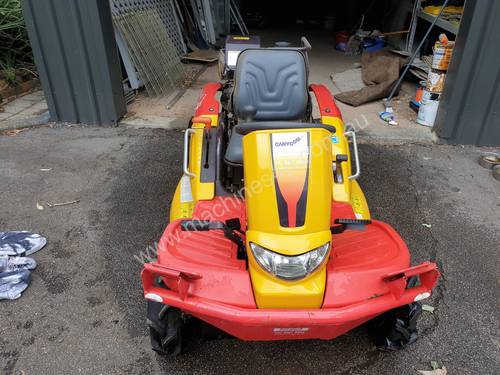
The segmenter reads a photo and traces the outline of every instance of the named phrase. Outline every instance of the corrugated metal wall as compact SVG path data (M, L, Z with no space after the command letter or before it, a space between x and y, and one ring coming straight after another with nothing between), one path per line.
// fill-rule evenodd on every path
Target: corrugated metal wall
M453 59L450 66L436 121L435 131L441 138L450 143L457 144L473 144L483 146L500 146L500 1L482 0L467 0L466 7L457 38Z
M23 0L23 9L30 40L52 121L103 125L116 123L127 111L124 97L120 62L116 46L109 4L108 0Z

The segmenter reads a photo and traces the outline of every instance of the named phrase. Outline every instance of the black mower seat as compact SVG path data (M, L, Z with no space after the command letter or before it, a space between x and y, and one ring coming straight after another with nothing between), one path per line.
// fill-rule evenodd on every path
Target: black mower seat
M256 113L251 120L257 121L288 121L301 120L305 118L309 99L307 69L305 57L300 51L281 49L251 49L241 52L238 57L235 75L235 85L232 98L234 111L237 117L243 118L244 108L250 106L256 108Z
M306 116L309 98L308 87L308 77L306 60L304 54L298 50L278 49L249 49L239 53L235 74L235 85L232 98L234 112L239 119L249 121L248 108L253 110L250 117L253 125L265 120L268 128L281 129L284 121L303 121ZM242 141L243 135L233 131L225 156L226 163L233 165L242 165ZM293 123L295 127L301 123ZM244 124L237 127L248 126Z
M301 129L321 128L335 133L335 127L319 123L305 123L297 122L275 121L268 121L266 122L253 122L238 124L233 130L225 155L225 160L229 165L241 166L243 163L242 144L243 136L251 132L261 130Z

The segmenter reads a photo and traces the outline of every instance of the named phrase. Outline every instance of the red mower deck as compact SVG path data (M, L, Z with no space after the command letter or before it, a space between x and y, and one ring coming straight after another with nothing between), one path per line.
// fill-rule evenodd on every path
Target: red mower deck
M180 221L175 221L168 226L160 241L158 251L158 262L146 264L142 274L145 298L176 307L242 340L332 339L390 309L413 302L430 294L437 281L439 274L434 263L427 262L411 268L408 249L397 233L385 223L374 221L363 231L347 230L340 234L332 235L332 250L327 267L327 284L322 308L308 310L258 309L255 304L250 277L243 260L237 259L237 246L226 238L221 231L199 232L185 232L180 230ZM206 219L205 213L216 204L220 205L222 214L216 219L222 220L238 217L243 220L244 203L234 198L217 198L210 202L200 202L196 208L193 219ZM407 279L418 275L421 281L420 285L407 289ZM334 203L331 211L345 214L349 207ZM154 281L161 276L166 287L158 286Z

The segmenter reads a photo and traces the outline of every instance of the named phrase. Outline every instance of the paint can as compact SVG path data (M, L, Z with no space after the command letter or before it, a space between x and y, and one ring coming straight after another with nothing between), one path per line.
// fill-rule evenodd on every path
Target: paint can
M422 95L421 102L423 101L427 101L432 100L433 96L435 98L436 96L434 95L438 95L439 97L439 94L433 93L429 91L426 89L424 89Z
M432 93L426 90L424 90L421 103L417 117L417 123L425 126L432 127L434 126L434 124L439 106L439 102L440 94Z
M428 75L428 77L426 83L426 90L432 93L436 93L439 94L443 92L445 80L446 78L446 73L441 71L431 70Z
M432 68L434 69L446 71L449 67L453 52L454 44L453 42L448 42L444 44L438 41L437 41L434 46L433 52L434 51L432 63Z

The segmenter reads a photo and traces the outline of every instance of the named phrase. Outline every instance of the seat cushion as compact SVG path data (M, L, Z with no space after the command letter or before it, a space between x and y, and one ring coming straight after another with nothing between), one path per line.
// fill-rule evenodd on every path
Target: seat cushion
M241 52L238 58L235 75L235 85L233 95L233 106L235 114L239 117L243 117L243 109L248 106L255 107L256 113L252 119L256 121L299 120L304 119L306 115L308 102L307 69L305 58L301 51L278 49L251 49Z

